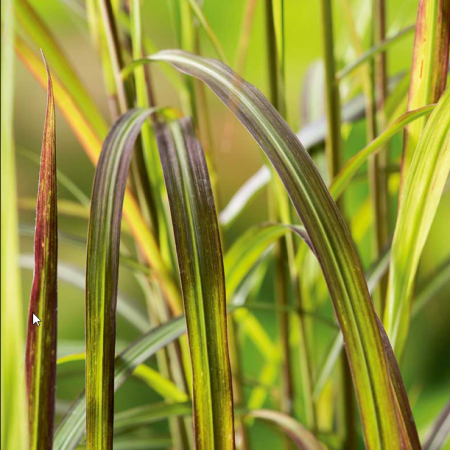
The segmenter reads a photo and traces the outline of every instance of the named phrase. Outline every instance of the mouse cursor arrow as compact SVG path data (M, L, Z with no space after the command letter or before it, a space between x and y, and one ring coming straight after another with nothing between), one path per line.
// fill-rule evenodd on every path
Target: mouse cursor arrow
M33 325L37 324L39 327L40 325L41 320L33 313L32 318L32 323Z

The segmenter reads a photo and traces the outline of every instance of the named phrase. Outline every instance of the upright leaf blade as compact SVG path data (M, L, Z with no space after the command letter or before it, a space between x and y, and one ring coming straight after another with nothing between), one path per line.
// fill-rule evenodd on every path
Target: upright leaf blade
M24 450L28 448L27 431L26 388L23 357L24 346L22 304L18 258L19 249L17 191L15 169L16 171L13 132L14 63L13 43L14 39L14 21L13 0L3 0L1 4L2 27L1 46L1 448L5 450Z
M29 307L28 327L26 351L26 366L29 407L30 449L35 450L52 450L55 406L56 372L57 318L57 269L58 247L57 210L56 158L55 114L52 82L49 70L46 65L48 80L47 106L42 147L36 215L36 226L34 246L35 260L35 267ZM33 318L34 314L43 322L39 325L35 324Z
M226 307L225 280L219 232L213 196L205 159L200 143L196 138L192 124L188 118L161 126L157 131L157 138L172 218L187 325L193 375L193 388L194 424L197 449L211 450L216 449L224 450L234 448L233 409L230 366L228 353Z
M437 102L445 88L447 79L449 55L450 33L450 2L446 0L420 0L415 30L414 50L408 101L408 110L416 109L426 105ZM405 131L401 176L403 189L419 139L427 121L425 117L408 126Z
M358 257L343 220L311 159L290 128L264 96L253 86L247 83L223 64L217 61L203 58L181 51L170 50L159 53L149 58L133 62L124 71L125 75L135 67L151 61L167 61L179 70L202 80L211 88L249 130L266 154L281 178L302 221L315 249L329 288L336 314L342 330L351 367L361 413L366 443L372 449L401 448L399 425L395 413L395 402L392 396L387 365L375 314Z
M406 179L403 192L392 246L389 285L384 323L393 347L397 355L402 354L408 330L414 281L420 258L440 200L450 169L450 89L446 89L429 119L415 151L413 160Z
M112 449L113 424L115 332L121 222L126 183L133 148L143 122L153 110L131 110L118 120L105 141L96 170L92 194L87 247L86 282L86 372L87 446L88 450L103 449Z

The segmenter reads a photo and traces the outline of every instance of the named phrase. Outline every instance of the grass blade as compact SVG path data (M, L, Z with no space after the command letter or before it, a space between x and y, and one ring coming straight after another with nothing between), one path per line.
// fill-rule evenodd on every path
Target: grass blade
M450 403L449 401L437 419L434 425L430 431L426 440L423 446L423 450L437 450L441 449L446 442L450 434Z
M192 406L191 402L184 402L180 403L159 403L138 407L124 411L115 415L115 433L120 433L138 427L149 424L174 416L190 416L192 413Z
M2 27L1 46L1 448L5 450L28 450L26 388L23 358L24 346L22 305L22 301L18 260L19 249L17 193L15 156L13 134L14 61L13 47L15 19L12 0L3 0L1 4Z
M56 152L55 115L53 90L50 72L44 59L48 78L47 107L44 128L44 136L42 144L38 195L36 213L36 228L34 245L35 263L34 274L29 307L26 353L26 367L29 407L30 450L52 450L55 404L56 374L57 304L57 269L58 247L57 210ZM42 320L42 324L35 325L33 318L34 314Z
M153 110L131 110L117 121L105 141L95 174L92 194L87 247L86 282L86 356L87 446L88 450L112 448L113 425L115 333L121 222L123 204L127 179L133 148L143 122Z
M425 105L437 102L445 88L447 79L450 37L450 3L445 0L420 0L416 25L414 48L408 103L408 110L416 109ZM403 189L420 137L427 121L425 117L407 127L405 133L402 162L401 181L401 190Z
M228 354L226 309L225 280L219 232L213 196L205 159L200 143L196 138L192 124L187 118L159 128L157 132L157 138L172 218L187 325L193 375L193 390L194 424L197 449L230 449L234 447L233 410L230 367Z
M157 328L153 329L131 344L115 359L114 374L114 390L117 390L131 374L136 367L141 364L153 355L159 350L180 336L185 332L185 319L184 317L170 321ZM86 430L86 397L84 392L74 403L66 415L61 421L55 433L54 444L53 450L74 450L84 435Z
M405 182L392 246L389 285L384 322L385 327L394 349L397 355L401 355L404 348L409 326L412 297L415 277L422 252L440 200L442 192L450 170L450 89L446 89L429 119L415 151L413 160Z
M118 301L117 306L117 312L134 327L141 332L147 332L150 326L145 316L145 312L136 306L136 302L132 299L127 297L119 291L117 297ZM84 293L85 287L85 274L81 269L63 261L58 261L58 279L67 283L75 287ZM34 260L32 256L33 255L21 254L19 260L20 267L27 269L34 270Z
M371 155L373 155L382 148L385 143L408 124L426 115L429 115L434 109L435 105L428 105L415 110L407 112L401 116L379 136L371 142L363 149L355 155L347 162L333 181L330 187L330 192L334 199L338 199L350 182L354 176Z
M287 434L300 450L324 450L324 446L316 439L314 435L293 418L285 414L275 411L274 411L264 409L251 412L246 416L261 419L271 422L277 425Z
M308 154L286 123L262 94L220 62L199 57L185 52L172 50L161 52L149 58L133 62L124 71L125 76L135 67L153 61L167 61L181 71L204 81L237 116L258 142L279 174L306 229L318 256L343 334L356 388L367 446L374 449L394 447L401 448L400 435L395 414L395 403L392 396L387 365L375 314L358 257L343 220Z

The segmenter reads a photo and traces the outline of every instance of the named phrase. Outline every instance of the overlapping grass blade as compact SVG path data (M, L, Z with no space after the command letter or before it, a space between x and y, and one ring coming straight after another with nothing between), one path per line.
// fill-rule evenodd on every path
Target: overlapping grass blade
M13 126L14 66L14 54L13 50L14 32L14 21L13 0L3 0L1 4L2 27L1 46L1 448L5 450L27 450L28 446L25 372L23 359L24 347L22 304L18 259L19 249L17 192L15 156L13 134Z
M446 89L427 123L414 154L414 157L405 182L392 245L390 274L384 323L393 347L397 355L401 355L405 345L408 331L414 282L420 258L440 200L442 192L450 170L450 89Z
M135 301L119 291L117 297L117 312L133 326L133 327L142 332L148 331L150 326L145 316L145 311L142 310L137 306ZM85 274L80 268L60 260L58 263L58 279L71 285L84 292L85 288ZM34 270L34 260L32 256L33 255L23 254L19 256L19 263L20 267L25 269Z
M87 246L86 283L86 354L87 448L91 450L112 448L113 425L115 333L120 241L122 210L128 174L133 148L143 122L153 110L131 110L118 120L105 141L95 174L92 194Z
M313 434L294 419L288 415L275 411L261 409L249 413L247 417L251 417L265 420L273 423L280 427L283 432L291 438L291 439L296 445L299 450L324 450L325 448L316 438Z
M91 109L96 107L91 104L87 105L82 103L84 96L79 93L80 82L71 82L72 78L76 78L76 74L72 71L69 77L66 72L70 66L66 61L64 72L61 77L53 75L53 80L56 104L61 110L69 125L80 142L92 162L96 165L101 149L103 140L106 135L107 126L99 124L98 129L93 127L91 119L100 115L95 111L86 112L86 108ZM161 280L167 280L163 284L167 295L171 300L173 306L181 303L178 292L170 282L170 272L165 265L162 259L154 237L145 223L136 201L132 194L127 190L124 203L124 216L147 261L159 274ZM42 86L46 87L46 73L35 53L25 41L17 37L15 41L15 47L17 54L32 74ZM37 39L37 43L45 44L44 49L56 59L66 59L64 54L57 47L55 41L43 24L30 20L29 27L37 26L39 31L32 35ZM60 61L55 67L61 66ZM179 308L174 311L180 312ZM31 8L28 3L27 7Z
M157 139L169 201L174 232L187 326L193 376L193 392L194 424L197 449L232 449L234 445L233 407L227 337L225 280L219 232L213 196L205 159L201 146L195 135L192 123L188 118L161 126L157 131Z
M115 422L114 431L118 434L140 426L146 425L174 416L190 416L192 413L192 406L191 402L181 402L177 403L159 403L138 407L124 411L115 415Z
M38 194L36 212L36 227L34 245L35 267L29 306L26 352L26 368L29 410L30 450L52 450L55 404L56 382L57 309L57 270L58 248L57 209L56 150L56 141L54 96L50 72L46 65L48 79L47 104L44 128L44 135L42 144ZM43 322L37 326L33 319L35 314Z
M392 396L387 365L375 315L359 260L344 223L310 157L289 127L263 95L253 86L241 79L226 66L217 61L205 59L185 52L172 50L161 52L149 58L134 62L125 69L125 75L135 67L153 61L166 61L183 72L196 77L208 84L211 88L249 130L265 152L279 174L306 229L314 247L323 270L343 334L349 359L351 365L362 418L366 444L373 449L392 447L400 448L400 433L395 412L395 402Z
M186 330L184 317L170 321L157 328L153 329L131 344L115 359L114 374L114 389L117 390L125 381L137 366L144 362L162 348L183 334ZM86 432L86 397L84 392L74 403L60 423L55 433L53 450L74 450Z
M428 105L412 111L407 112L401 116L380 135L354 156L344 165L333 181L330 187L330 192L334 199L338 199L342 194L356 173L368 159L372 155L376 154L393 136L404 128L408 124L420 118L430 114L436 105Z
M437 102L445 88L447 79L449 55L450 35L450 3L445 0L420 0L415 30L414 50L408 101L408 110L416 109L428 104ZM426 117L424 117L407 127L405 133L402 162L401 180L401 190L403 189L413 158L418 143L427 121Z
M142 363L133 370L132 375L137 379L142 381L168 401L181 402L186 402L188 399L187 394L178 389L176 385L170 380L163 376L157 371L150 367ZM58 367L63 366L69 363L80 361L85 361L86 355L83 353L74 353L58 358L57 363Z

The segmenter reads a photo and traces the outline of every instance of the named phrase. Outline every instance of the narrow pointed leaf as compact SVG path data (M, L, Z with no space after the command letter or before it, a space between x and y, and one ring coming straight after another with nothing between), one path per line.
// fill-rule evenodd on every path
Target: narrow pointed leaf
M225 280L219 231L211 185L204 155L201 145L195 136L193 125L189 119L183 119L160 127L157 131L157 139L170 206L186 317L193 375L193 411L196 445L198 450L229 449L234 448L233 406L231 387L231 376L228 353Z
M357 172L368 159L372 155L376 154L393 136L404 128L408 124L430 114L436 105L427 105L416 110L410 111L402 115L379 136L371 142L363 149L351 158L343 167L333 181L330 187L330 192L335 200L339 198Z
M163 51L149 58L132 63L125 70L125 75L135 67L146 63L150 60L168 62L181 71L204 81L230 109L249 130L266 154L280 176L307 231L319 259L333 302L337 318L342 330L359 403L366 443L370 449L400 448L400 433L395 412L395 402L392 396L387 365L375 314L358 257L343 220L311 159L298 139L275 109L257 89L243 80L222 63L179 51Z
M22 299L18 261L19 249L17 192L15 154L13 134L15 71L13 44L15 35L15 18L12 0L2 0L1 5L2 28L1 43L1 449L6 450L28 450L26 384L25 380Z
M409 325L414 282L420 258L440 200L450 169L450 89L446 89L429 119L415 151L413 160L406 179L404 187L392 245L391 262L389 277L389 284L384 323L393 347L397 355L401 355L405 344Z
M29 307L26 352L26 366L29 407L30 450L52 450L55 404L56 374L57 312L57 269L58 247L57 212L56 154L55 115L52 80L47 66L48 85L47 98L47 107L44 128L44 135L42 145L38 195L36 213L36 227L34 245L35 267ZM34 315L42 321L39 325L35 324Z

